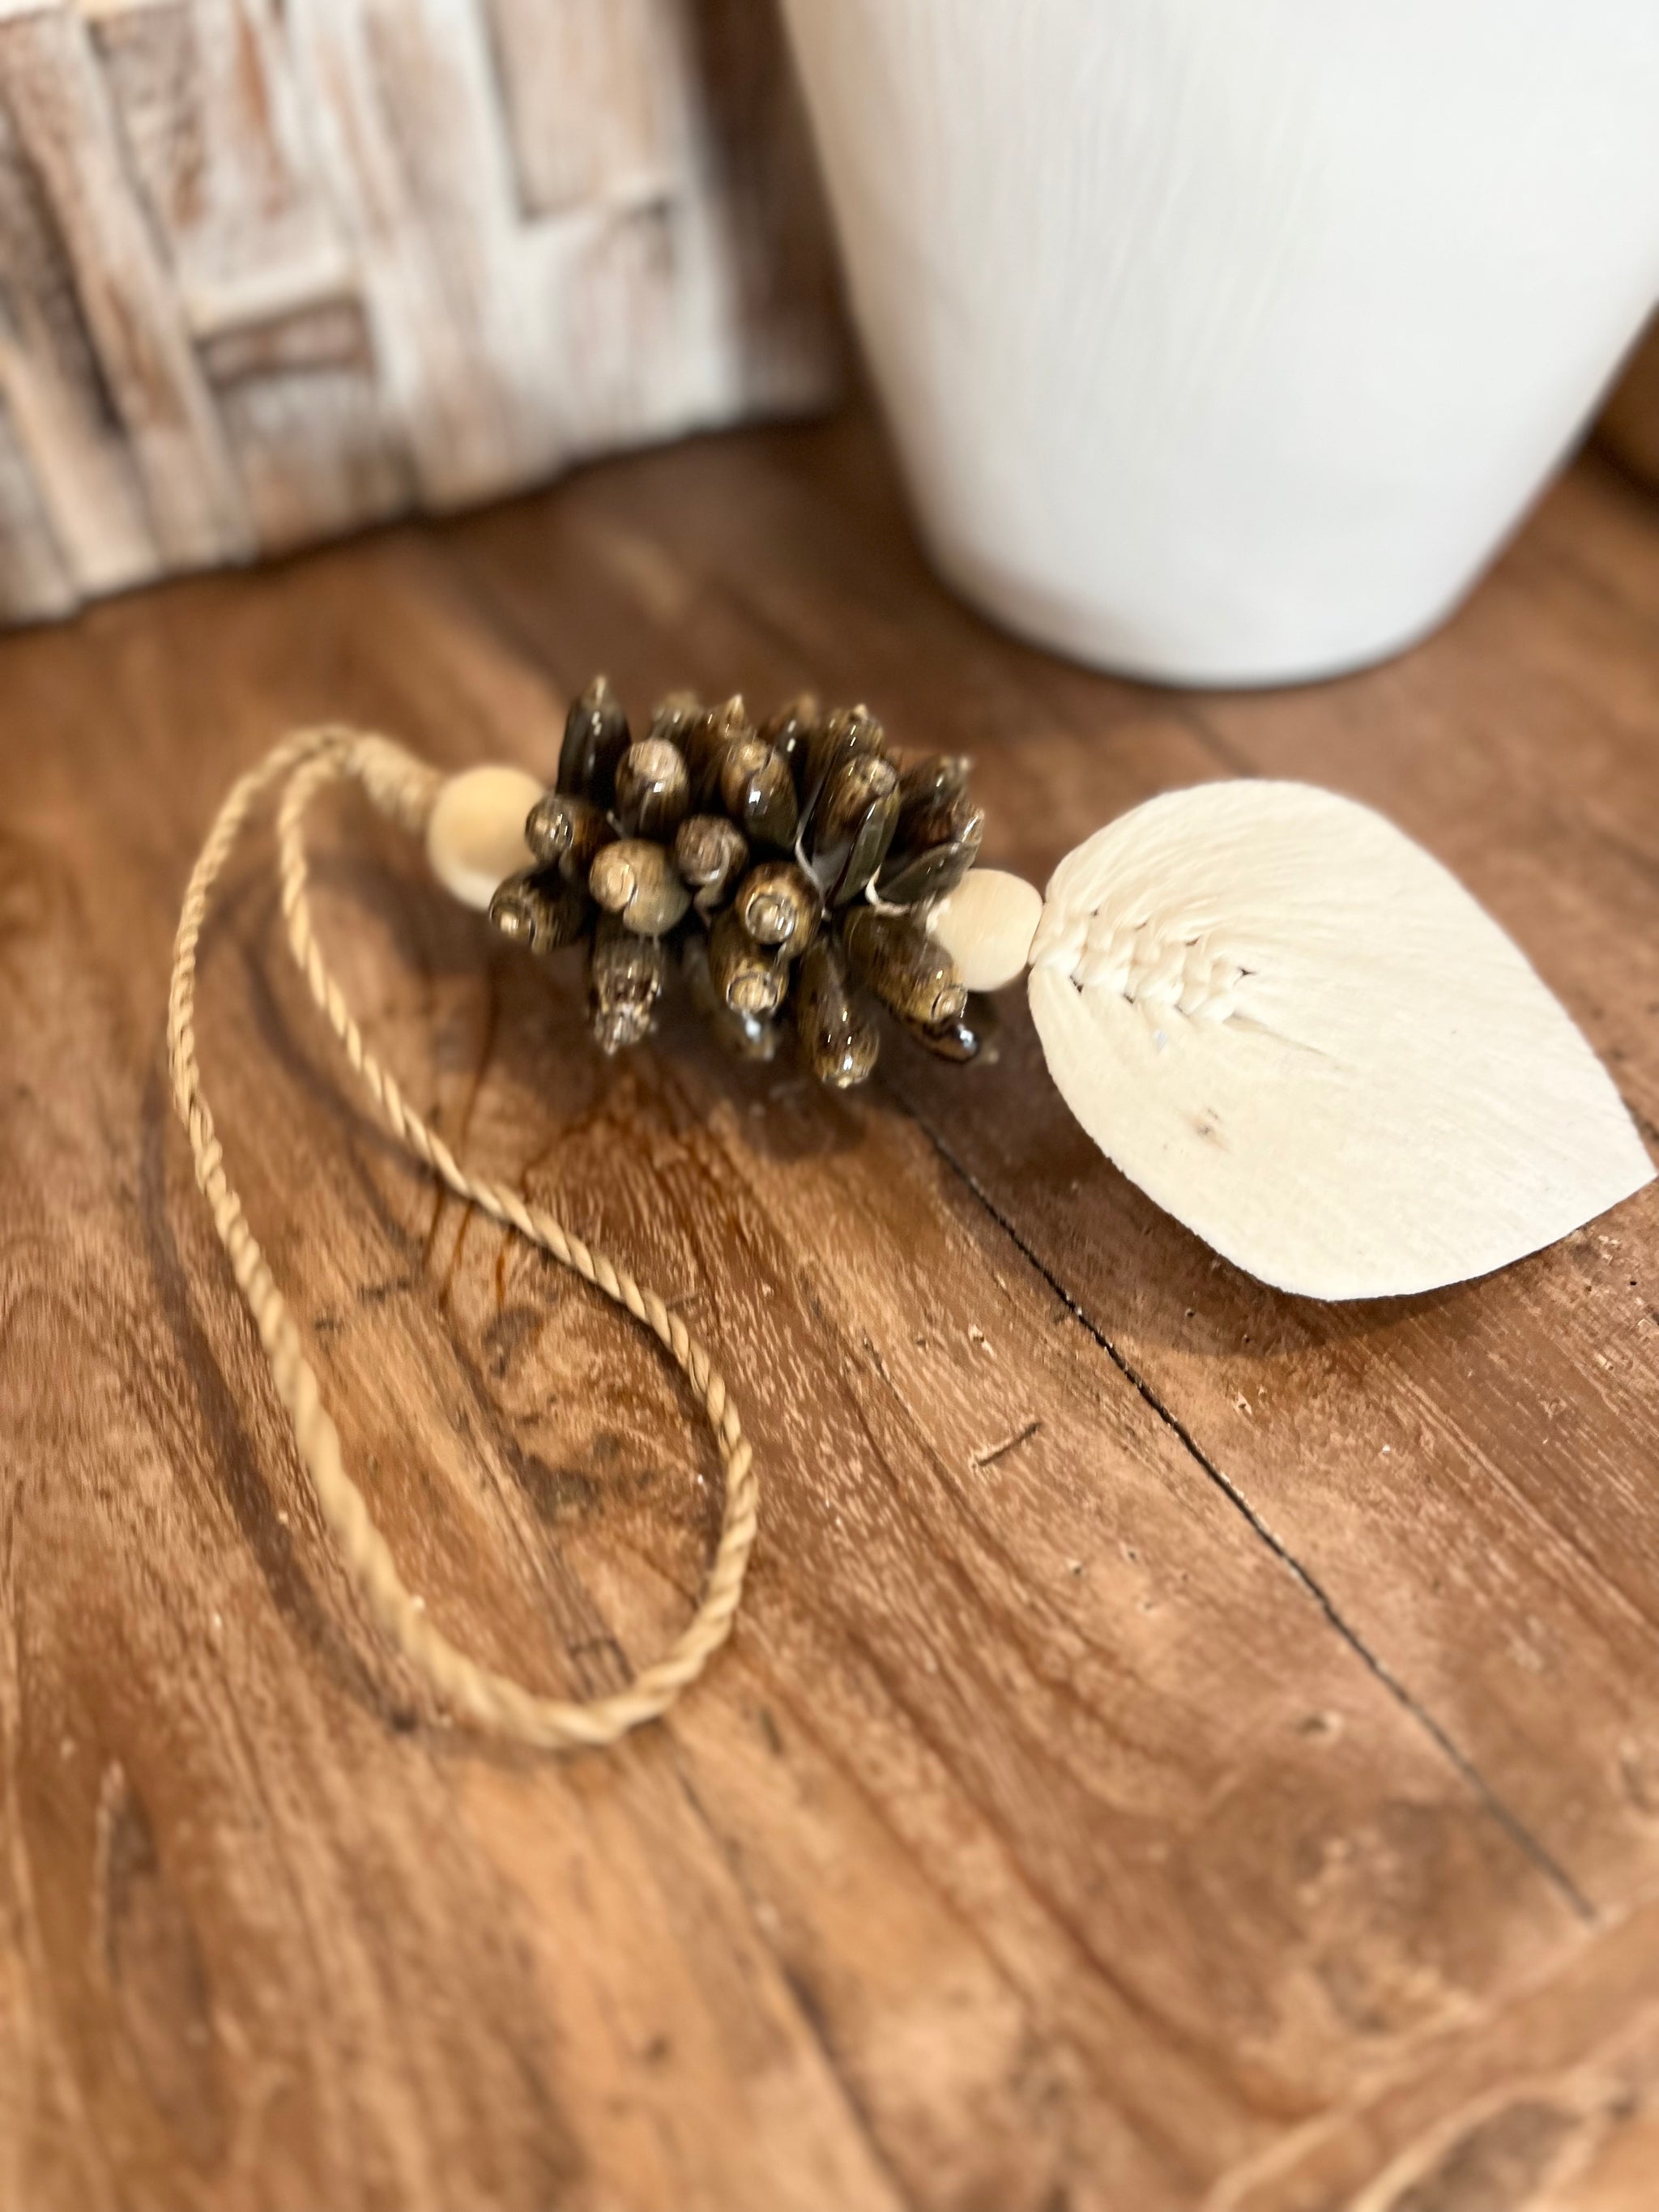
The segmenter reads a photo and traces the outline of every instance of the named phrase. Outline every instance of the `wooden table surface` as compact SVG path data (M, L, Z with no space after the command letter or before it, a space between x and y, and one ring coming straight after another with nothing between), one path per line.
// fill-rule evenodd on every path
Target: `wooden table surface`
M0 2205L25 2212L557 2209L563 2212L1652 2212L1659 2176L1659 1194L1492 1279L1419 1299L1331 1310L1269 1292L1214 1258L1109 1169L1048 1085L1017 994L994 1068L951 1070L891 1040L871 1089L845 1097L726 1060L687 1015L644 1052L606 1063L586 1043L574 977L539 973L428 886L419 859L345 797L321 821L320 923L378 1045L468 1162L555 1206L680 1304L730 1376L759 1453L762 1534L735 1641L669 1720L612 1753L560 1762L469 1740L389 1660L342 1580L189 1170L161 1050L168 946L186 871L226 783L295 720L341 715L384 726L446 764L510 757L550 775L567 696L604 667L637 708L667 688L869 699L901 745L970 749L991 812L987 857L1038 878L1089 829L1162 788L1237 773L1312 778L1378 805L1444 859L1516 934L1602 1052L1651 1139L1659 1119L1659 507L1597 461L1577 467L1443 634L1377 672L1281 695L1182 696L1088 675L995 635L929 579L876 434L857 416L609 463L544 496L441 528L410 527L258 574L176 585L0 644ZM232 1164L394 1552L457 1639L538 1686L597 1690L668 1638L690 1608L718 1513L718 1465L681 1385L650 1342L586 1290L442 1194L360 1114L278 941L267 837L246 852L205 951L201 1051Z

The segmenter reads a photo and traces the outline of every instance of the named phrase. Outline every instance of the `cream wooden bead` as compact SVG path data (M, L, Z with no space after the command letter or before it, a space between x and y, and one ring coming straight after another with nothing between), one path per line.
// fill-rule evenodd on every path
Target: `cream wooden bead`
M485 765L451 777L441 787L428 823L426 843L429 862L439 880L460 902L480 911L487 909L496 889L507 877L535 865L523 833L526 816L543 793L544 786L530 774L510 765Z
M1016 980L1026 967L1044 902L1036 887L1011 873L992 869L974 869L928 913L927 926L930 933L954 960L963 983L970 992L993 992Z

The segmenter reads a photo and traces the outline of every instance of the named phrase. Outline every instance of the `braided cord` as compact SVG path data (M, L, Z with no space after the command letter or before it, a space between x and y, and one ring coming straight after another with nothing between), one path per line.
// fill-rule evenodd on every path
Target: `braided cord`
M603 1747L664 1712L729 1635L757 1530L757 1480L737 1413L706 1350L654 1292L517 1193L468 1175L370 1050L321 952L312 924L302 824L308 803L325 783L354 778L382 813L412 832L422 830L440 784L437 773L386 738L330 726L294 733L231 789L190 878L175 943L168 1011L169 1056L175 1103L189 1134L197 1176L259 1337L324 1517L356 1590L383 1632L452 1711L483 1729L547 1748ZM198 944L216 884L253 806L279 783L278 868L288 943L310 989L381 1119L398 1139L459 1196L546 1251L648 1327L690 1380L716 1439L724 1467L724 1516L714 1557L696 1612L669 1651L618 1692L584 1703L537 1695L461 1652L442 1634L404 1583L358 1487L344 1469L339 1438L293 1319L229 1182L199 1075L195 1026Z

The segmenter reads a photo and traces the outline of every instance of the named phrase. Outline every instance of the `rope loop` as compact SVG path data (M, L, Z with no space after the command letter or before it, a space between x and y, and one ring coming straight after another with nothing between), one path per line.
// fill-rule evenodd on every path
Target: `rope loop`
M167 1022L174 1103L189 1136L198 1183L256 1328L321 1511L358 1595L384 1634L453 1713L482 1729L551 1750L603 1747L665 1712L730 1635L756 1534L758 1486L750 1449L725 1384L705 1349L657 1295L549 1213L508 1188L470 1176L369 1048L318 943L311 915L304 821L310 801L330 781L355 780L380 812L415 835L422 830L441 781L437 772L388 738L331 725L294 732L234 786L220 810L190 878L176 937ZM344 1468L339 1438L295 1325L230 1183L199 1074L196 1030L198 946L215 886L252 809L273 786L281 786L276 819L281 906L289 951L380 1117L404 1147L456 1194L548 1253L649 1328L692 1384L715 1438L724 1468L724 1513L718 1542L696 1611L671 1649L620 1691L585 1702L536 1694L463 1653L445 1637L404 1583L359 1488Z

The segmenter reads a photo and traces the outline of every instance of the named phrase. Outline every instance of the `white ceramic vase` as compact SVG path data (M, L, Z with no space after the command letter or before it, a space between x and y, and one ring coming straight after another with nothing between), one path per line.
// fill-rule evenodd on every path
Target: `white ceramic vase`
M1659 295L1659 0L785 0L860 327L927 538L940 568L969 596L1017 629L1090 660L1172 681L1249 683L1310 678L1383 656L1448 613L1562 455Z

